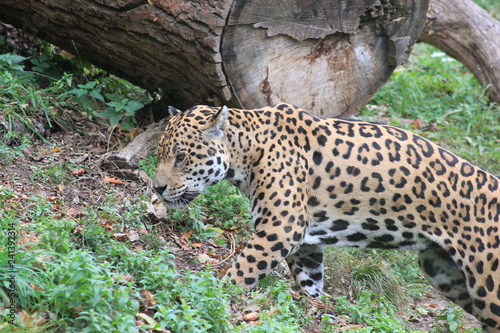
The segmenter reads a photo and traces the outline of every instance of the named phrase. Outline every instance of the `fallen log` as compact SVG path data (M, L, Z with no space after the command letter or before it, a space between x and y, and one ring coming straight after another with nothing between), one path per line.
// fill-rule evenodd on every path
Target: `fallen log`
M171 0L38 0L2 0L0 4L0 19L63 48L77 56L149 90L161 89L167 103L182 109L198 104L225 104L232 107L254 108L283 101L301 106L320 116L346 116L356 113L388 79L395 67L406 61L424 23L428 0L306 0L302 1L290 0L271 1L259 0L195 0L191 1Z
M420 41L433 45L459 61L469 68L483 86L488 87L487 92L491 100L500 105L500 23L483 9L470 0L431 0L427 14L427 19L423 31L419 38Z

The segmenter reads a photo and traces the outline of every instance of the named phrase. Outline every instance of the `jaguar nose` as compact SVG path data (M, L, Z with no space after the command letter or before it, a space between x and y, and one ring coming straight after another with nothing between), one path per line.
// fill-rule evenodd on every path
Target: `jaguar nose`
M166 185L164 186L155 186L153 187L156 193L161 196L164 191L165 191L167 186Z

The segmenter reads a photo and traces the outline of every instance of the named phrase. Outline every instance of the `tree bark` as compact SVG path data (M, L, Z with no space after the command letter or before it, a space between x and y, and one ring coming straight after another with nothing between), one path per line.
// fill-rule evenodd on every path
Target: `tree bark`
M225 104L232 107L254 108L283 101L301 106L320 116L346 116L356 113L387 80L395 67L406 61L424 23L428 0L283 0L277 1L251 0L72 0L3 0L0 4L0 19L34 34L102 68L149 90L162 89L167 102L179 108L186 108L196 104Z
M488 93L491 100L500 104L500 22L496 20L483 9L470 0L431 0L427 14L427 19L421 35L419 39L438 48L459 61L471 70L481 84L488 87Z
M112 73L148 90L161 89L171 104L183 107L191 106L194 101L207 103L207 98L217 97L225 101L230 101L232 96L222 69L222 60L219 53L221 34L231 2L225 0L197 1L149 0L76 0L72 1L60 0L3 0L0 4L0 19L54 44Z

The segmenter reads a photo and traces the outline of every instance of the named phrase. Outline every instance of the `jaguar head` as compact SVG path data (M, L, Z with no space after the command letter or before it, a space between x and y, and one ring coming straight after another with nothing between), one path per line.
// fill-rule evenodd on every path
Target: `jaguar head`
M155 178L153 184L153 188L159 197L170 207L178 207L189 203L201 193L206 186L213 185L224 179L229 168L229 159L225 131L227 127L229 110L224 105L221 109L205 106L197 106L183 112L169 106L169 114L170 118L158 145L158 162L155 172Z

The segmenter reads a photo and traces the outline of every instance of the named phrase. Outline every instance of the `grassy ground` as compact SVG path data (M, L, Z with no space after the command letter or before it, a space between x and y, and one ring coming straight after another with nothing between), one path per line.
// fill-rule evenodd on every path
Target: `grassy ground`
M166 225L154 217L143 180L123 180L110 177L99 166L99 157L113 144L127 140L134 134L128 131L136 124L132 113L151 99L144 92L91 66L78 64L46 46L44 56L29 60L9 54L0 55L0 127L0 231L0 331L33 332L420 332L476 332L461 310L435 299L416 265L415 252L371 251L331 248L327 254L327 296L314 300L293 292L290 278L283 266L252 292L221 283L217 277L231 254L237 253L249 233L248 200L226 182L211 188L188 207L168 211ZM463 66L435 49L418 44L409 65L396 71L391 80L359 116L364 119L391 122L411 129L447 147L468 159L496 173L500 173L500 110L484 97L483 89ZM7 123L30 129L49 128L53 133L48 140L7 130ZM77 74L66 74L57 70L65 63L77 68ZM150 172L152 163L144 162L143 168Z

